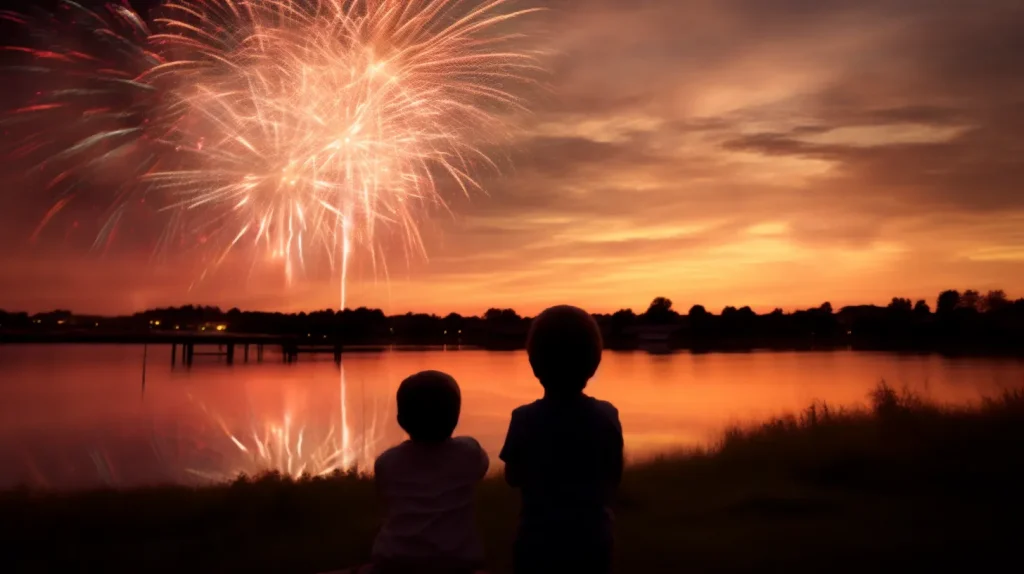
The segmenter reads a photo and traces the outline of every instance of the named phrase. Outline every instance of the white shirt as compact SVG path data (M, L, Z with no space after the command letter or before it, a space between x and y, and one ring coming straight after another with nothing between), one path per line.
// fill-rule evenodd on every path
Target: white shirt
M384 523L375 541L372 553L376 559L444 559L462 562L475 562L483 560L483 548L476 530L473 504L475 488L485 475L489 465L489 458L476 440L469 437L457 437L435 445L406 441L386 451L377 458L374 469L376 486L386 506Z

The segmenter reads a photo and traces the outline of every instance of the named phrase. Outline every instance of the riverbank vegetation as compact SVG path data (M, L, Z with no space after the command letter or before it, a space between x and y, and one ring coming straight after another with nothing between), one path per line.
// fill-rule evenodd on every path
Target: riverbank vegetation
M612 314L596 314L608 348L618 349L651 348L702 351L768 349L825 349L846 348L919 352L933 351L951 354L1024 354L1024 298L1013 301L1002 291L947 291L938 295L933 307L926 301L894 297L889 304L848 306L836 310L827 302L813 308L784 312L780 309L759 315L748 306L726 306L717 314L696 303L683 312L666 297L655 298L644 312L623 309ZM68 311L35 314L0 312L0 342L45 342L69 336L82 337L115 333L143 338L147 334L178 334L200 331L234 334L271 334L345 345L430 345L473 346L494 349L522 349L530 321L512 309L491 308L479 316L415 314L387 316L379 309L322 310L292 314L257 312L189 305L182 307L150 310L123 317L80 316Z
M941 407L882 385L872 394L871 409L845 410L818 403L798 414L727 432L718 444L703 451L673 454L628 467L616 506L618 538L617 573L667 572L977 571L1017 565L1024 476L1024 393L1016 391L966 407ZM0 494L5 572L80 571L129 572L271 572L316 573L366 560L379 516L371 480L354 474L294 482L272 475L221 486L196 489L180 487L74 493L15 491ZM514 493L496 476L485 481L479 499L480 524L494 572L509 572L509 556L518 503Z

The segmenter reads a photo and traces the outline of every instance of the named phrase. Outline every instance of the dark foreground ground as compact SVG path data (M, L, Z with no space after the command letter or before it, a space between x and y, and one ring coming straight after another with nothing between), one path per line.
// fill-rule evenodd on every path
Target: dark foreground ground
M1024 393L1012 393L969 410L939 409L882 387L875 394L871 412L837 412L819 404L800 415L729 433L716 450L668 457L628 469L618 504L618 572L841 572L1016 571L1021 568L1024 530ZM0 494L0 572L261 572L314 573L360 562L367 557L378 515L370 480L348 475L293 483L272 476L213 489L167 488L63 494L19 492ZM507 572L517 506L515 494L496 478L485 482L479 500L480 522L494 572Z

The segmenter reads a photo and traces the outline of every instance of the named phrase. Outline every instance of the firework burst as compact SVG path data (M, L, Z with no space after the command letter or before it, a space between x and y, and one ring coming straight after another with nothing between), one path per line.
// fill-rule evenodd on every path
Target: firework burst
M424 206L445 206L441 193L447 186L467 193L478 186L472 175L478 168L494 166L483 149L507 132L503 112L523 107L508 88L526 80L537 65L507 23L533 10L508 10L509 0L177 0L161 5L151 27L124 5L113 5L94 13L66 0L62 6L73 16L67 25L105 42L85 50L53 40L57 26L36 23L46 49L24 49L38 59L76 65L66 81L82 84L68 89L46 89L14 115L19 121L51 121L58 110L82 116L68 128L68 120L37 131L17 153L43 152L41 167L59 168L51 183L88 181L82 174L102 168L121 176L104 229L109 232L128 200L143 198L168 218L161 246L203 246L212 267L241 245L251 246L250 254L283 260L288 277L314 260L343 271L353 247L363 247L374 265L384 262L377 247L378 229L398 230L406 255L424 252L416 221ZM129 102L97 107L95 84L106 86L108 96ZM62 194L50 216L68 203Z

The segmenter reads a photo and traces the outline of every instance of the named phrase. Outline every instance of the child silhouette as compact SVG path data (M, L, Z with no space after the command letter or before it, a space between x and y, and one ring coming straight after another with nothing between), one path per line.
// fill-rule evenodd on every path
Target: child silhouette
M569 306L557 306L545 310L532 323L528 337L527 350L532 370L544 390L544 398L514 410L500 458L505 462L505 478L510 485L520 489L522 502L519 526L514 551L514 569L517 574L577 573L598 574L611 572L612 518L609 503L621 479L623 463L623 436L617 410L612 404L589 397L583 391L600 364L602 349L600 330L592 317L581 309Z
M384 452L375 462L375 483L386 508L384 523L374 543L372 573L377 574L469 574L483 566L483 549L475 527L474 504L475 489L486 473L489 463L487 455L475 439L468 437L451 438L460 415L461 395L457 382L449 375L436 371L424 371L411 376L402 382L397 393L398 423L410 435L408 440Z

